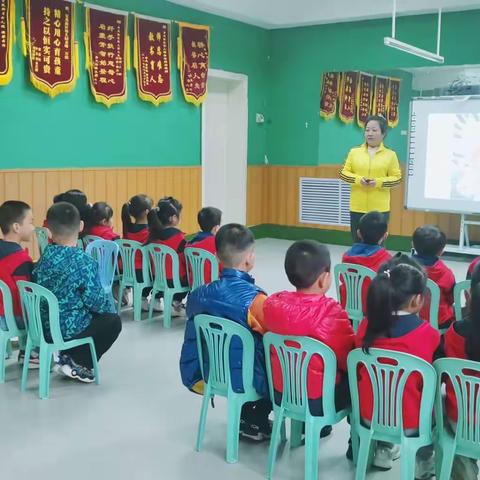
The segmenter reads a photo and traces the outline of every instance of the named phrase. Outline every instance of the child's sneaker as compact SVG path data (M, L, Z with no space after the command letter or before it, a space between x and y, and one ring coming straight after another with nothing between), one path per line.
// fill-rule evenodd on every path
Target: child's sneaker
M400 447L397 445L390 446L383 444L378 443L376 449L375 454L372 465L378 469L385 471L390 470L393 466L393 461L397 460L400 456Z
M172 304L171 316L174 317L178 317L185 316L185 307L182 302L176 301L175 300Z
M269 421L267 425L260 426L255 424L246 423L245 420L240 420L240 437L247 438L255 442L262 442L270 439L271 435L271 425Z
M32 350L30 354L29 367L29 369L39 369L40 363L39 357L39 353L37 351L33 350ZM25 351L21 350L20 349L18 356L18 363L23 366L25 357Z
M154 301L153 311L158 312L163 312L163 299L162 298L151 300Z
M416 461L415 470L415 480L427 480L435 476L435 467L434 454L430 458L422 460L417 457Z
M91 383L95 381L93 371L85 367L79 365L74 362L72 358L67 355L63 355L61 370L61 374L62 373L70 378L86 383Z
M148 298L142 298L141 309L144 312L148 312L149 310L149 302Z

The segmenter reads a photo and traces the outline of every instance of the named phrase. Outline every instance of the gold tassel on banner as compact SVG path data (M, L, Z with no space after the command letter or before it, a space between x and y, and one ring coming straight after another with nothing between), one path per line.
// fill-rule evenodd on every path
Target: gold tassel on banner
M128 35L126 35L126 51L125 56L126 60L126 67L127 71L130 71L131 69L131 65L130 46L130 36Z
M75 56L75 64L74 62L75 68L75 73L76 79L78 79L80 75L79 56L79 43L77 42L75 42L75 50L74 48Z
M90 60L89 43L89 39L88 32L84 32L84 36L85 54L85 69L88 71L90 67Z
M22 53L25 58L27 55L27 39L26 32L25 19L23 16L21 19L21 29L22 43L21 48L22 46Z

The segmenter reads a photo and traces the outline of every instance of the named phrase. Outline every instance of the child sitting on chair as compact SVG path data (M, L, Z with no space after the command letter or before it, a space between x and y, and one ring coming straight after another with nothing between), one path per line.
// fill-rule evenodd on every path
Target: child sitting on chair
M21 243L30 241L34 231L33 214L30 206L24 202L11 200L3 203L0 207L0 228L4 237L0 242L0 279L7 285L11 292L13 307L13 313L17 327L22 330L26 327L23 319L20 298L16 282L20 280L30 281L33 263L28 251L22 248ZM3 298L0 298L0 329L7 330L7 326L3 302ZM30 357L29 368L39 368L38 352L34 350ZM18 363L23 364L25 353L22 345L18 357Z
M290 282L296 289L295 293L284 291L270 296L264 303L265 326L268 331L282 335L306 336L323 342L333 350L337 358L337 373L335 383L335 404L338 412L350 406L350 397L347 374L347 355L354 347L354 333L347 315L339 303L326 295L332 281L330 271L331 265L330 254L327 248L315 241L296 241L288 250L285 259L285 271ZM323 415L323 361L316 355L311 359L307 380L310 411L312 415ZM278 358L272 358L272 371L275 390L275 401L280 405L283 387L280 366ZM324 427L321 436L325 436L331 432L331 427Z
M443 253L446 243L446 236L437 226L429 225L416 228L413 237L413 245L414 251L413 258L422 265L427 273L428 278L438 285L440 289L440 303L438 315L438 324L440 328L448 327L455 319L453 306L454 302L453 291L456 283L453 271L439 258ZM427 321L430 319L429 302L426 303L420 314L421 318Z
M97 262L77 246L78 235L83 227L79 212L75 206L65 202L60 202L50 207L47 213L47 220L54 244L48 245L33 272L34 281L51 291L58 298L60 326L64 340L92 337L94 342L98 360L108 350L118 337L122 327L120 317L111 311L112 306L100 283ZM88 345L83 345L60 353L58 368L63 374L71 378L87 383L94 382L93 363ZM43 320L48 328L48 313L46 313Z
M120 237L113 229L113 208L105 202L97 202L91 207L88 229L88 235L96 236L106 240L113 241L119 239Z
M262 399L255 402L247 402L242 409L240 431L242 436L258 441L269 438L271 431L268 416L271 410L271 403L268 397L268 392L262 336L264 332L263 321L263 305L266 298L265 292L255 285L254 280L249 274L255 264L254 236L248 228L239 224L227 224L220 228L216 237L217 256L224 266L221 278L209 284L201 286L189 295L187 303L187 312L188 320L186 326L180 361L180 367L183 384L190 390L196 393L203 393L203 382L196 342L196 333L194 323L195 315L207 314L232 320L248 329L253 335L255 347L253 386ZM243 392L242 371L242 351L241 344L233 338L230 357L232 389L236 392Z

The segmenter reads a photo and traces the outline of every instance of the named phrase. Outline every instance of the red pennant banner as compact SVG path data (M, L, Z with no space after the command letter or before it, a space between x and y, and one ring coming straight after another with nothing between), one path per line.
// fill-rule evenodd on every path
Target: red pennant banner
M181 83L184 96L186 101L197 106L201 105L207 96L207 87L210 51L209 39L210 31L209 27L179 22L178 55L178 67L181 73Z
M169 21L135 15L134 61L136 72L138 94L141 99L152 103L157 106L172 99L171 74L171 42L170 31L171 25Z
M356 98L357 92L358 72L350 71L342 73L339 101L339 118L345 123L352 123L355 118Z
M33 85L39 90L53 97L60 93L69 92L74 89L78 75L77 54L75 43L75 5L73 1L67 0L26 0L26 25L27 51L29 60L30 78Z
M359 74L357 94L357 124L362 128L364 128L367 119L370 114L371 110L371 106L374 84L374 79L373 75L368 74L360 72Z
M337 72L328 72L323 74L320 107L320 116L326 119L331 119L336 115L338 94L340 85L341 73Z
M8 84L11 80L13 75L12 56L12 48L15 36L14 32L15 20L15 0L0 0L0 86Z
M114 104L124 102L127 97L127 85L126 72L129 60L127 28L128 22L128 12L117 11L86 4L86 29L85 36L87 68L89 72L91 91L96 101L109 107Z
M399 112L400 90L400 84L401 80L394 78L390 78L390 85L388 99L388 114L387 119L389 127L393 128L397 126L399 122Z
M377 76L375 79L375 85L373 106L372 111L374 115L380 115L387 119L387 104L389 85L389 78L385 77Z

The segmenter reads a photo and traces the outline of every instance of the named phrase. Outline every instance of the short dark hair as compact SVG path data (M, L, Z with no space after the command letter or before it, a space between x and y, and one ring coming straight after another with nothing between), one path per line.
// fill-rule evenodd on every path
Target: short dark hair
M112 207L105 202L96 202L92 207L90 214L90 221L91 225L98 225L104 220L109 221L113 216L113 211Z
M81 220L79 211L75 206L67 202L59 202L52 205L47 212L47 222L49 230L55 235L62 236L71 236L78 233L80 228L80 222Z
M377 245L387 232L388 226L387 222L386 217L383 213L376 211L372 211L362 216L359 223L359 229L363 242L364 243L373 245Z
M215 240L218 258L225 266L230 267L238 265L242 260L242 255L255 244L255 239L253 234L250 229L243 225L234 223L230 223L221 227L218 232Z
M440 254L445 247L446 243L446 235L436 225L424 225L416 229L413 235L413 246L415 250L419 255L432 256L436 256Z
M299 289L304 289L312 286L323 272L330 272L331 264L330 254L327 247L313 240L298 241L291 245L287 251L284 264L286 273L290 283Z
M27 211L31 210L31 207L26 203L22 201L13 200L9 200L4 202L0 207L0 229L4 235L9 233L11 228L14 223L22 223L25 218Z
M388 131L388 126L387 121L383 116L377 115L369 115L365 123L365 130L367 127L368 123L372 121L376 121L379 125L382 135L386 135Z
M221 225L222 211L217 208L213 207L203 207L199 212L197 216L198 223L200 227L203 232L209 232L215 227Z

